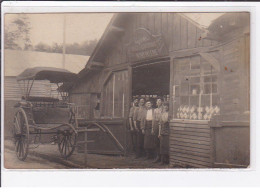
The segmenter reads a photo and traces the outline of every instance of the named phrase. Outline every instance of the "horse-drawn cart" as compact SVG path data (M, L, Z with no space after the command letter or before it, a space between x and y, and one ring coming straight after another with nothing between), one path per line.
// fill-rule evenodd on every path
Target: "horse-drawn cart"
M17 110L14 117L13 138L14 136L15 149L18 159L25 160L27 156L29 149L38 147L41 143L42 135L46 135L51 137L51 142L57 144L60 153L63 158L68 158L74 151L77 142L77 132L73 124L74 120L74 113L68 102L68 97L67 93L61 90L61 86L71 83L76 79L76 74L70 72L66 70L57 68L41 67L36 67L27 69L19 75L17 77L17 81L22 91L22 100L14 106ZM56 84L58 93L56 92L59 96L55 98L46 95L42 96L31 96L30 94L33 87L33 84L40 80L49 80L50 84Z

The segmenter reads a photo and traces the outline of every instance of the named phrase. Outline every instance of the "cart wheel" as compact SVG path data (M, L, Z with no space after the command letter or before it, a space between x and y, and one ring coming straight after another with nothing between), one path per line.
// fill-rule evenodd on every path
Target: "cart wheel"
M29 144L29 128L27 116L25 112L22 108L19 108L15 115L14 120L14 125L13 132L15 147L15 151L18 159L24 161L26 158L28 154Z
M77 133L73 126L71 124L67 124L63 126L62 130L59 130L58 133L58 145L59 151L62 157L66 159L71 156L74 150L75 150L77 138Z

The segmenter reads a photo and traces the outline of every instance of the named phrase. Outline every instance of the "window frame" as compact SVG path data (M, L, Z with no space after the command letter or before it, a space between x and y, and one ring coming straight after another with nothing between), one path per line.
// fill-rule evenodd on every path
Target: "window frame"
M219 73L220 65L216 58L209 53L197 53L199 54L192 55L173 58L174 71L173 76L173 86L172 84L173 92L173 119L183 119L185 118L178 118L177 115L178 111L181 106L182 97L187 97L189 103L184 105L189 107L189 110L193 106L202 107L206 108L207 106L211 108L214 107L220 107L220 93L219 86L220 88L219 81L220 77ZM197 71L191 72L197 68L191 68L194 63L191 58L199 57L199 75L195 72ZM187 91L183 91L187 94L183 96L182 86L184 83L183 78L187 79ZM210 96L209 103L208 105L202 106L202 98L207 97L205 96ZM199 97L197 105L191 105L191 97ZM186 60L188 61L188 65L184 63L179 63L175 61L182 59ZM197 85L198 87L196 94L193 94L192 87L190 86L195 86ZM205 93L205 86L210 85L210 92ZM208 120L206 119L192 119L190 115L185 119L192 120ZM210 70L204 71L205 66L208 62L209 67L210 65ZM216 95L218 99L216 104L213 105L213 99ZM194 79L199 78L197 83L191 82L192 77ZM183 64L190 67L186 69L187 70L181 68ZM205 77L209 76L210 80L205 82ZM176 81L176 76L179 72L179 80ZM213 92L214 87L217 88ZM203 93L200 92L203 88ZM218 50L212 52L219 52ZM198 66L196 62L195 66Z

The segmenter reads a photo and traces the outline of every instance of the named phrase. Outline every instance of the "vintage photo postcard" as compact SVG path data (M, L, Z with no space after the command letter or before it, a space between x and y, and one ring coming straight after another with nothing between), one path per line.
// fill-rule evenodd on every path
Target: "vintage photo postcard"
M250 12L142 12L92 13L8 13L4 14L4 49L4 118L3 141L4 149L3 155L4 168L9 169L153 169L248 168L250 164Z

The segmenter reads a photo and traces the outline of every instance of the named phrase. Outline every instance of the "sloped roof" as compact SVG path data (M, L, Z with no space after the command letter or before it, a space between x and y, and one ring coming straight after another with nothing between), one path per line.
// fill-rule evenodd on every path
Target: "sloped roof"
M118 39L118 36L122 33L122 29L117 26L122 26L126 23L126 19L129 19L130 16L129 13L115 13L110 22L107 26L102 36L91 55L89 60L86 66L87 69L92 67L96 67L95 60L95 58L100 58L105 55L105 54L102 49L103 45L105 44L109 45ZM176 14L178 14L188 20L194 25L199 28L206 33L208 27L214 19L218 18L219 17L225 13L182 13L176 12ZM206 20L203 18L207 17L209 21L205 22ZM101 63L96 66L102 66Z
M56 53L50 53L31 51L27 51L13 50L5 49L4 52L4 75L7 76L16 76L24 71L25 69L35 67L46 67L62 68L62 54ZM76 55L66 54L65 63L65 69L66 69L74 73L77 73L85 67L86 61L88 61L89 57L90 56Z
M221 16L225 14L225 13L218 12L214 13L204 13L200 12L200 13L193 12L191 13L178 13L187 19L192 23L196 25L196 26L200 28L207 29L212 23L215 20Z
M244 33L249 33L250 29L250 13L248 12L236 12L232 13L227 13L220 17L214 20L207 30L208 30L207 38L216 40L221 41L225 41L240 35Z

